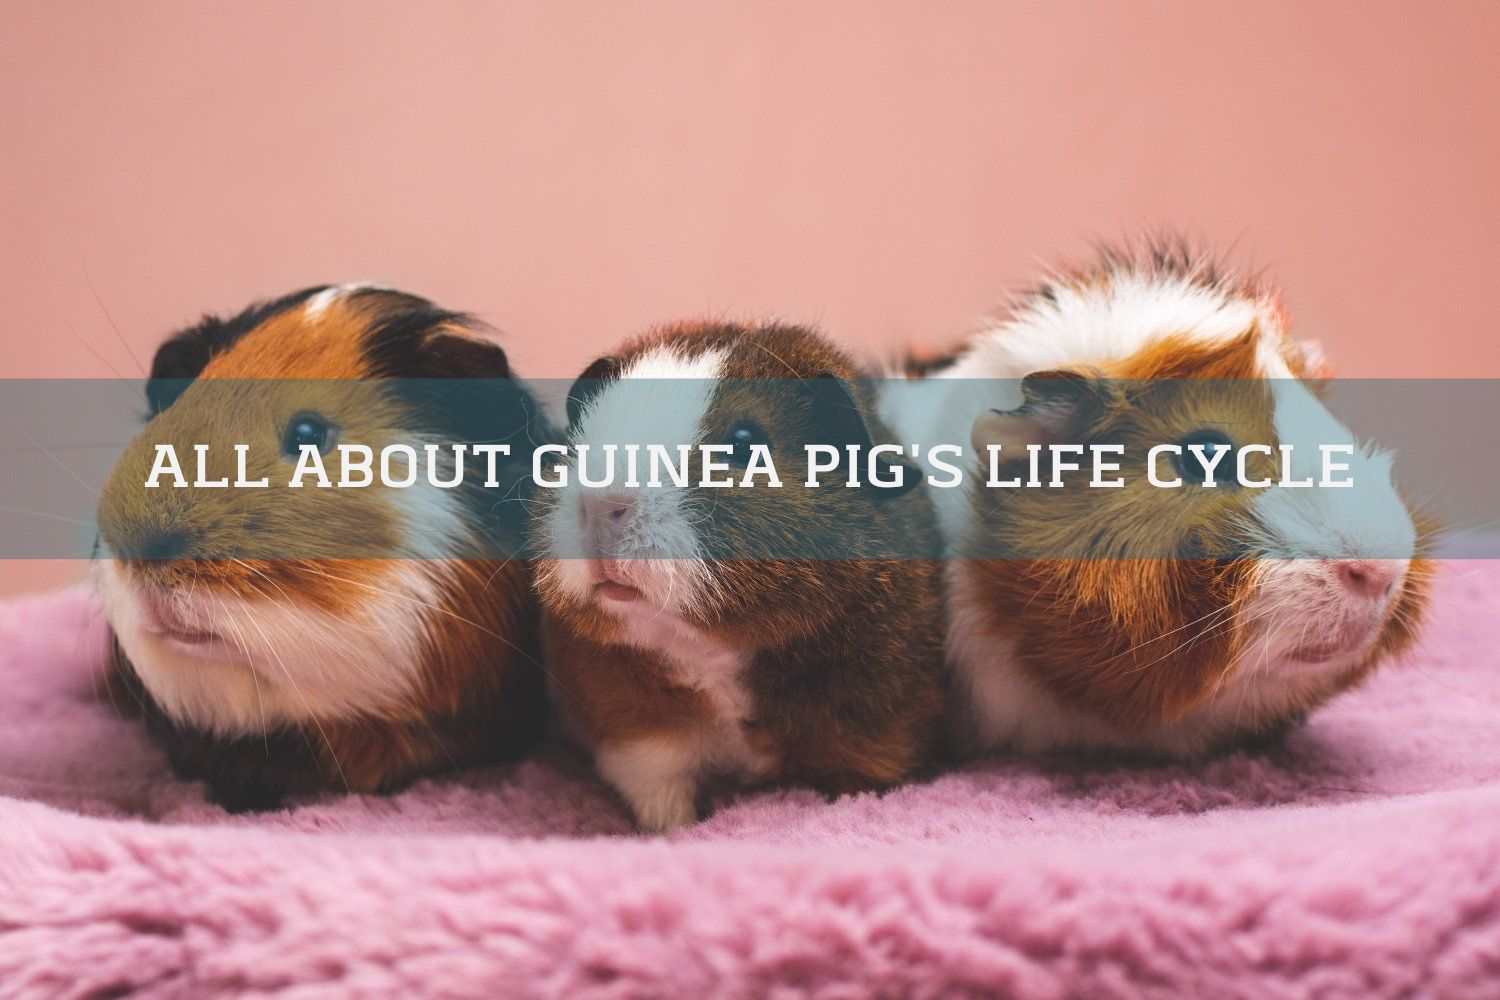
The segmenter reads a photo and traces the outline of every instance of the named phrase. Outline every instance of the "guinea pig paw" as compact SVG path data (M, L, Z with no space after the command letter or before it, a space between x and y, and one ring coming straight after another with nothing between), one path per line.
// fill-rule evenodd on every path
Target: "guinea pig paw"
M680 827L691 825L698 820L694 802L694 791L690 783L671 783L659 787L651 792L633 799L630 803L638 827L643 833L665 834Z
M696 822L697 816L695 805L699 764L695 742L683 735L660 734L649 737L607 744L596 751L596 762L599 772L617 791L629 806L642 832L663 833Z

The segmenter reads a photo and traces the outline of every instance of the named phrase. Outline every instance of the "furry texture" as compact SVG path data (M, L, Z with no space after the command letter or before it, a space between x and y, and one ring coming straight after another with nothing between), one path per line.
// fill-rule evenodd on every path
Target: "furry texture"
M535 522L538 593L547 616L542 631L560 716L593 753L600 772L630 803L643 830L665 831L694 821L706 778L805 784L831 794L889 788L917 773L936 748L942 702L942 585L938 563L881 558L882 549L911 539L932 553L939 545L932 508L911 474L905 490L807 488L806 444L863 448L890 440L850 359L811 329L772 323L758 326L686 323L650 332L590 366L570 393L570 441L643 446L745 443L736 464L748 471L754 447L776 452L785 489L633 488L586 485L580 458L567 489L539 491ZM822 546L825 558L804 557ZM593 373L611 372L601 386Z
M331 788L385 792L421 774L478 761L513 759L540 739L546 712L528 568L518 557L525 506L513 501L530 472L529 448L552 434L527 390L512 378L505 352L473 321L417 297L371 285L301 291L223 320L211 316L172 337L157 350L146 389L152 418L121 455L100 496L97 583L116 641L114 692L119 702L137 706L184 776L205 778L221 803L245 809L277 805L285 794ZM508 441L514 453L494 471L499 488L440 489L425 477L412 489L281 489L295 466L291 455L329 452L338 439L372 449ZM219 454L211 478L228 480L231 447L255 452L248 480L279 484L267 490L147 488L157 449L167 442L186 455L201 446ZM451 456L437 478L454 480Z
M1424 650L1327 707L1280 743L1193 766L1136 766L996 758L890 793L826 801L806 790L724 797L713 817L662 842L634 836L618 800L574 758L554 746L521 763L418 784L394 797L338 796L255 817L229 815L204 801L201 786L175 781L156 746L93 693L106 639L98 614L80 591L0 606L0 997L289 995L328 996L941 996L1489 997L1500 980L1500 676L1492 626L1500 612L1500 563L1447 565L1437 586Z
M1325 366L1316 347L1293 340L1278 293L1262 279L1238 277L1213 259L1171 239L1149 239L1056 274L973 340L955 362L907 391L887 391L882 409L907 440L972 441L964 459L978 472L977 455L997 444L1004 458L1056 443L1118 446L1126 475L1119 489L1087 489L1088 472L1049 478L1058 489L989 489L976 474L966 489L933 491L951 562L947 658L954 681L958 742L963 749L1109 748L1187 758L1271 732L1366 679L1379 664L1408 646L1421 620L1431 526L1410 514L1392 478L1391 456L1362 446L1316 397ZM1291 477L1308 477L1319 443L1346 445L1358 489L1158 489L1148 482L1148 455L1155 444L1188 448L1228 450L1253 481L1274 482L1276 446L1292 448ZM1206 482L1199 460L1181 459L1179 483Z

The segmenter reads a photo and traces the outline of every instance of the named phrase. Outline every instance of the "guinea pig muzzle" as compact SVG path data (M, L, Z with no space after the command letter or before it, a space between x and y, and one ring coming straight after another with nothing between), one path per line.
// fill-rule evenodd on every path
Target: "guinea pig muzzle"
M598 493L591 491L580 497L580 519L589 557L589 571L595 597L628 603L643 599L645 593L633 582L632 561L619 558L636 512L635 501L629 496L618 492Z
M139 624L144 632L184 653L206 660L244 660L243 650L220 632L205 625L200 615L184 611L172 593L151 584L138 582L128 585L133 592L135 603L140 615Z
M1408 561L1397 559L1329 559L1319 561L1314 572L1332 596L1333 619L1317 638L1301 642L1286 654L1287 659L1301 664L1318 665L1364 651L1378 638L1406 573Z

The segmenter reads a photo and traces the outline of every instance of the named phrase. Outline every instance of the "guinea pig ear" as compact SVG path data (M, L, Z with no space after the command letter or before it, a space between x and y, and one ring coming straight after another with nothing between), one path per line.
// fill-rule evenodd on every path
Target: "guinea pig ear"
M397 392L410 400L422 418L435 420L443 432L476 443L510 443L513 448L512 459L529 456L529 446L546 438L545 421L524 387L513 378L506 353L499 344L468 329L456 317L420 336L405 361L401 376L396 379Z
M197 324L172 335L155 353L145 391L152 416L156 415L171 405L203 370L214 356L231 347L242 337L274 316L307 300L330 286L312 286L273 300L257 303L228 319L206 314Z
M622 364L619 358L612 356L604 356L593 361L575 381L569 390L566 401L566 410L569 427L576 427L584 410L590 401L608 382L618 379L622 369Z
M145 390L151 415L156 415L172 404L201 372L215 354L231 345L239 336L229 324L213 316L204 316L199 323L174 335L159 347L154 357Z
M1010 411L988 410L977 417L971 429L971 444L975 452L983 454L989 446L998 446L1003 454L1022 455L1029 445L1047 446L1059 443L1075 443L1079 433L1105 406L1109 393L1109 382L1095 372L1068 370L1050 370L1026 375L1021 381L1022 405Z
M831 372L824 372L815 378L802 382L803 390L809 398L809 410L815 430L808 443L829 444L841 448L857 445L861 451L875 447L868 425L852 389L844 379ZM882 479L888 481L899 473L902 482L899 486L883 487L870 486L867 491L875 502L890 500L909 492L922 481L922 473L913 463L903 457L882 456L877 460Z
M440 328L423 337L417 347L417 361L414 377L428 378L481 379L504 379L512 376L505 350L497 343L469 332L454 332L444 328Z
M1321 342L1316 340L1289 341L1286 351L1293 373L1306 382L1316 395L1323 395L1327 390L1328 384L1335 376L1332 366L1325 353Z

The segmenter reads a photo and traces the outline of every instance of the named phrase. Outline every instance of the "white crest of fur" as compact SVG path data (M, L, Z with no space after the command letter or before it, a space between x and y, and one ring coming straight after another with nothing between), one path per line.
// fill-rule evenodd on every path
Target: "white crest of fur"
M346 283L326 288L309 298L304 307L304 317L310 320L318 318L332 305L353 293L364 290L390 291L390 286L373 282L366 281Z

